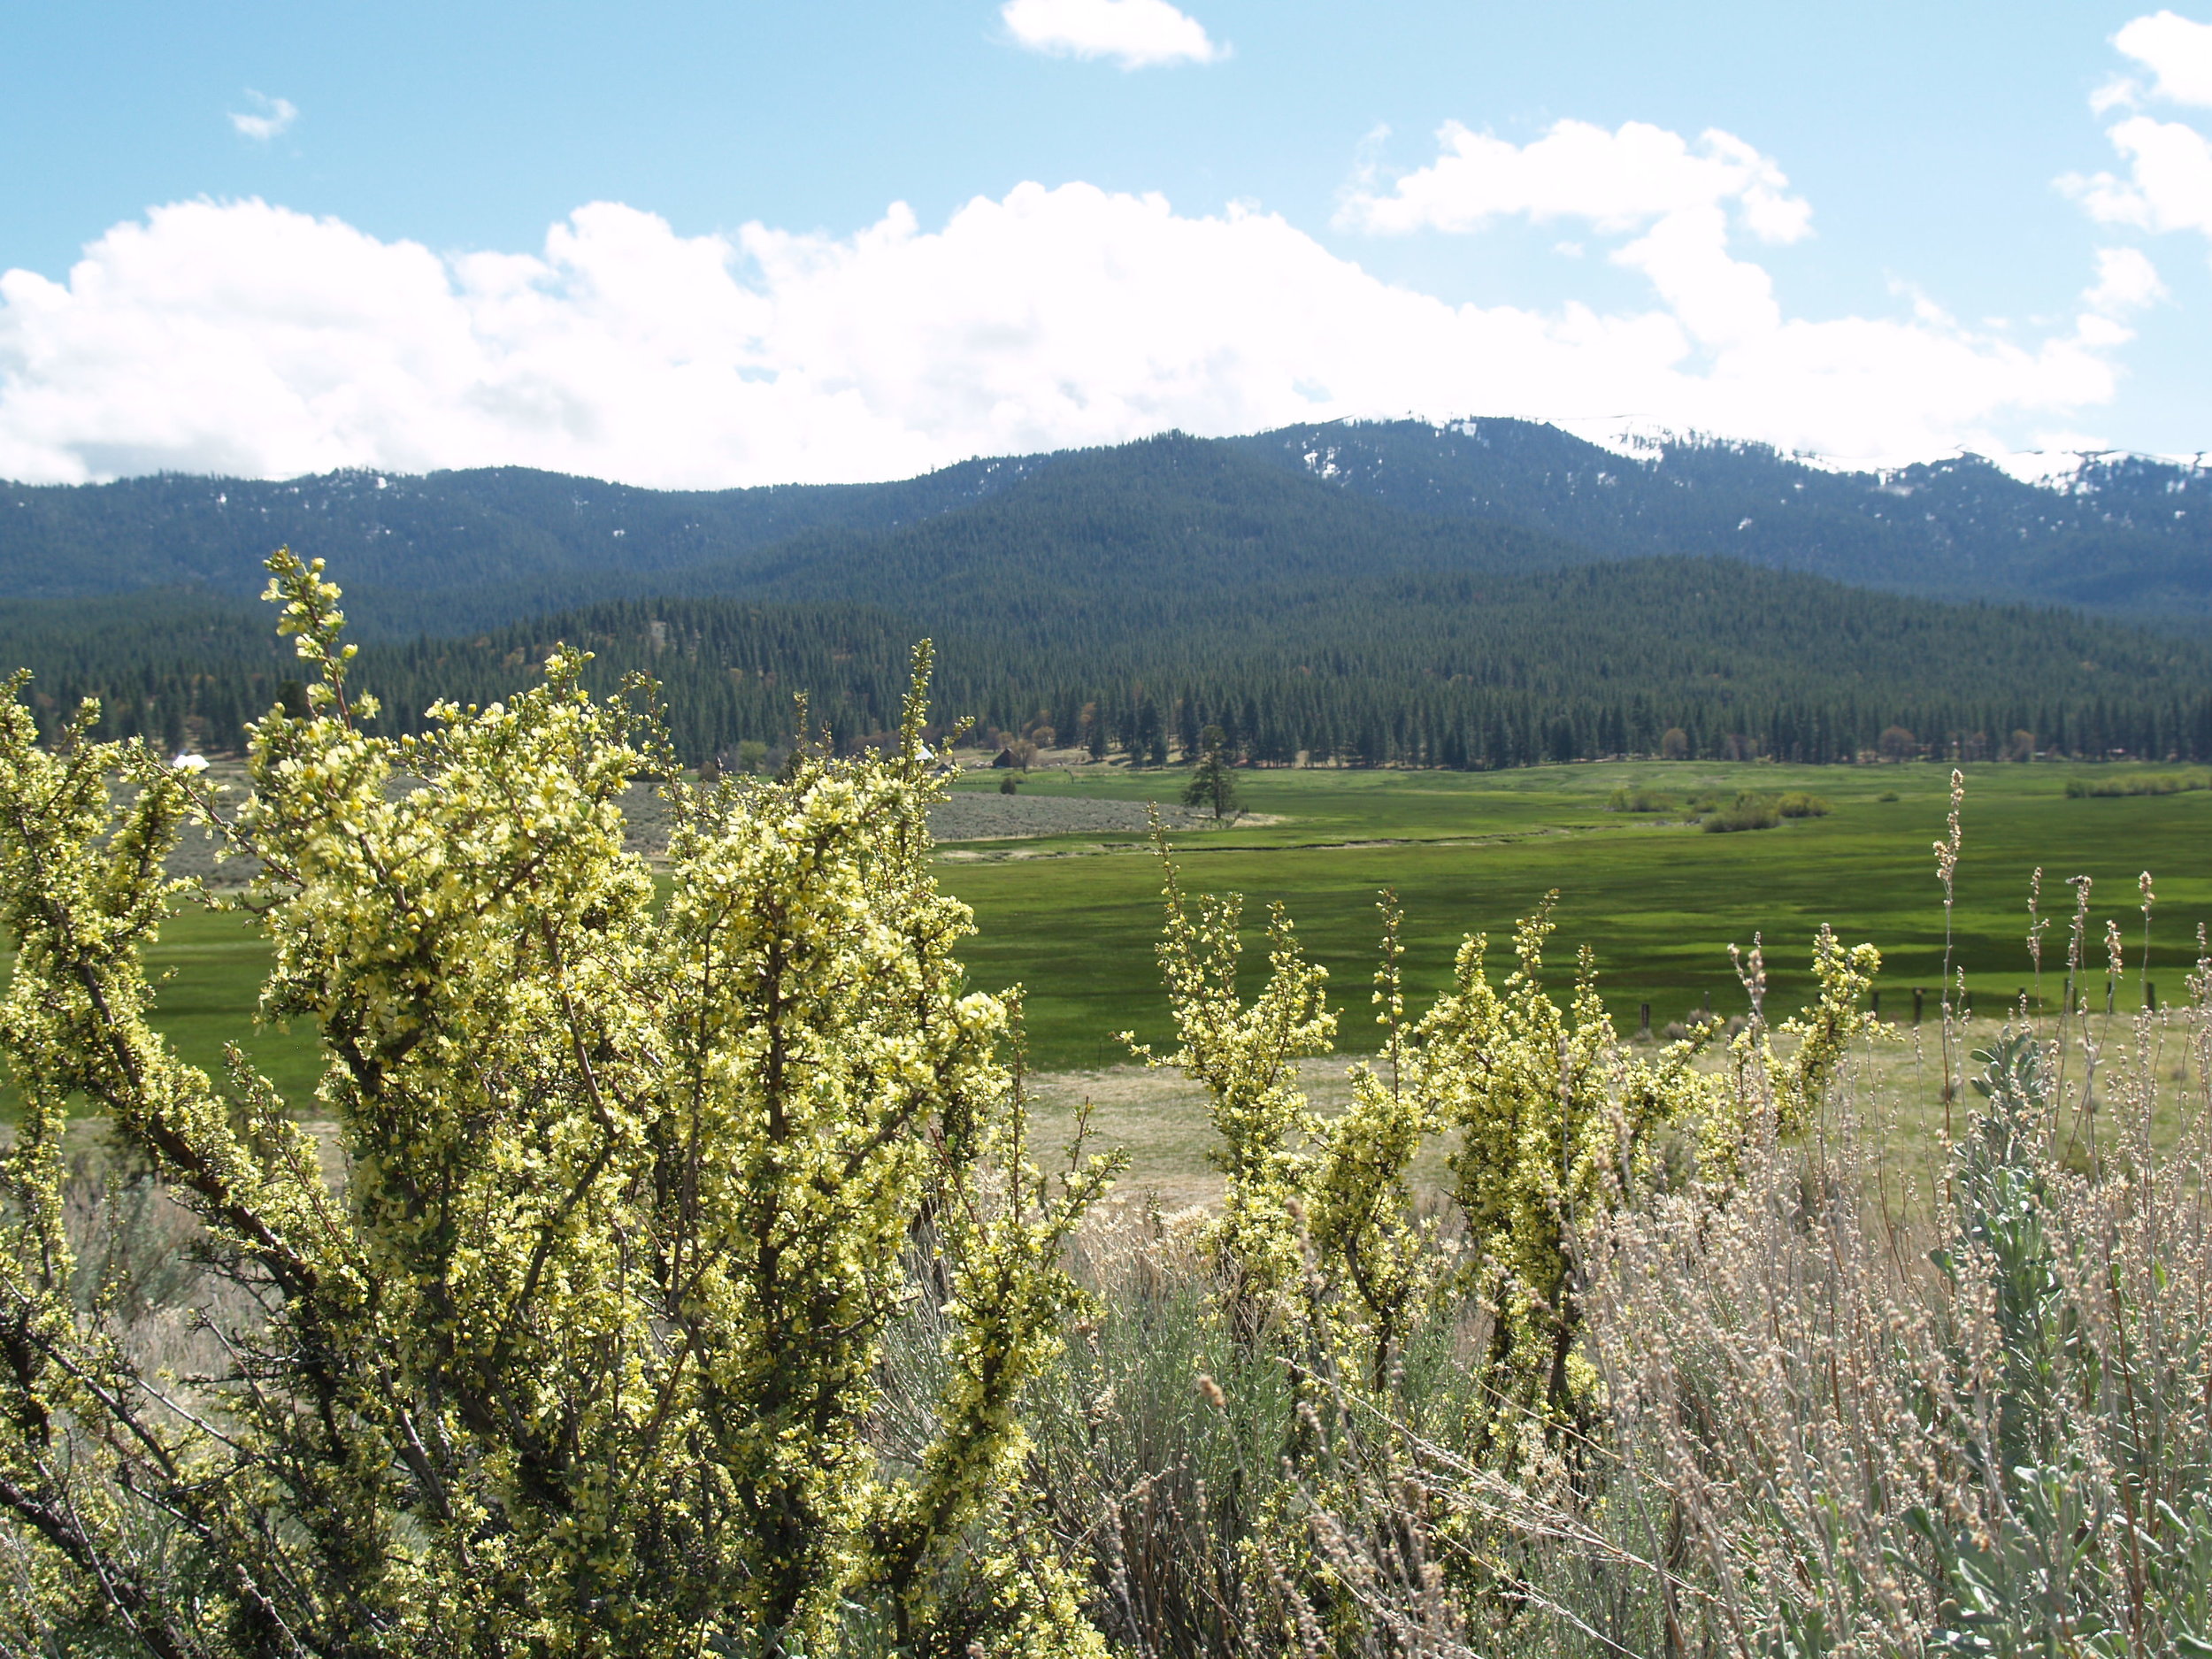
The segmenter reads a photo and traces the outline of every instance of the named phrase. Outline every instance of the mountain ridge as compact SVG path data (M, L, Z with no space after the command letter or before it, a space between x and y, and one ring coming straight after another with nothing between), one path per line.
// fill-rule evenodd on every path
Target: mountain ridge
M370 632L469 631L581 603L652 594L822 589L840 565L884 575L895 537L945 553L983 547L976 525L1036 515L1008 503L1087 479L1086 499L1054 534L1164 557L1173 526L1142 526L1159 446L1230 458L1297 480L1298 489L1278 494L1262 557L1229 561L1249 580L1274 580L1285 564L1313 568L1299 520L1340 549L1357 543L1390 568L1517 557L1521 569L1659 555L1717 557L1924 597L2064 605L2175 628L2212 627L2212 474L2200 465L2131 457L2085 465L2062 487L2025 483L1973 457L1878 473L1829 472L1756 444L1676 442L1627 457L1540 423L1487 419L1451 423L1336 422L1218 440L1171 434L1108 448L973 460L891 483L664 492L511 467L411 475L350 472L270 482L169 474L96 486L0 486L0 599L65 598L173 586L243 597L259 589L259 558L279 541L333 560ZM1211 552L1225 556L1237 538L1215 534Z
M1628 456L1536 422L1486 419L1452 423L1335 422L1226 440L1329 485L1439 516L1491 518L1601 548L1611 557L1715 555L1779 569L1797 569L1865 587L1948 599L2028 600L2172 622L2176 605L2189 616L2212 620L2212 472L2200 465L2131 456L2085 461L2062 481L2031 484L1975 455L1876 472L1837 471L1757 444L1713 440L1655 443Z

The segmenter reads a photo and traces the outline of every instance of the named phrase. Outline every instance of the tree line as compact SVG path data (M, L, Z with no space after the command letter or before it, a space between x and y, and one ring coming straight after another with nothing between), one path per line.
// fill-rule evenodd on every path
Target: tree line
M1211 726L1240 764L1495 768L1620 756L1831 763L1920 754L1968 759L2055 755L2212 760L2212 652L2199 645L2055 611L1921 602L1715 560L1646 560L1500 576L1408 572L1280 589L1217 588L1178 601L1111 588L1079 605L1034 594L1002 608L967 602L900 609L838 601L766 603L718 597L612 600L468 635L367 641L356 675L382 703L387 730L419 733L434 702L488 704L533 685L561 641L594 653L587 683L608 686L637 672L659 680L675 750L687 764L793 740L800 715L841 752L879 741L895 725L911 643L927 635L938 644L937 710L982 734L1163 764L1192 757ZM286 696L298 668L255 606L202 596L145 594L0 607L0 663L32 669L31 705L50 740L85 695L102 701L102 736L146 735L172 750L239 751L247 723Z

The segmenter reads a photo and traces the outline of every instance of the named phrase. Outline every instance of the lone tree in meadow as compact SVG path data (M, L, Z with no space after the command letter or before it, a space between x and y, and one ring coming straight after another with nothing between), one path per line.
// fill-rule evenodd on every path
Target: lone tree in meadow
M1210 805L1217 820L1230 816L1238 810L1233 761L1222 727L1210 724L1201 735L1199 761L1182 796L1186 806Z

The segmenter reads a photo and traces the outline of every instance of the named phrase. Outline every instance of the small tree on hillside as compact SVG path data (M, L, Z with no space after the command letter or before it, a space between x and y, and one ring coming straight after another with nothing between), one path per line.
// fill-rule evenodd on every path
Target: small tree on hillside
M1210 806L1217 820L1231 815L1237 810L1236 786L1231 755L1221 726L1209 725L1201 734L1199 761L1182 796L1186 806Z

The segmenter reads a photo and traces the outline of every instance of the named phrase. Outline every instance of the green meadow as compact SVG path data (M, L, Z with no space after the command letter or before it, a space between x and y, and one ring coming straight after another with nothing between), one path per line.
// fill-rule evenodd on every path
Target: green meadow
M1884 1017L1909 1019L1913 987L1925 989L1932 1014L1944 956L1945 918L1931 845L1945 830L1950 768L1924 763L1853 769L1632 762L1489 772L1285 771L1240 774L1242 804L1280 823L1176 838L1189 890L1243 893L1255 940L1270 902L1283 902L1344 1002L1343 1046L1371 1047L1365 1011L1375 957L1377 889L1394 888L1404 908L1409 985L1424 998L1448 982L1455 953L1468 933L1487 933L1494 977L1509 966L1513 924L1557 892L1549 966L1568 981L1578 947L1592 950L1602 995L1626 1032L1648 1002L1657 1027L1707 1004L1724 1016L1747 1005L1727 951L1763 941L1770 1009L1793 1005L1809 987L1809 943L1821 923L1882 949ZM1966 767L1965 848L1953 920L1955 950L1979 1014L2036 985L2026 944L2030 879L2040 864L2047 934L2043 993L2055 1007L2072 897L2065 878L2090 875L2098 997L2102 995L2104 918L2122 924L2132 997L2142 928L2137 877L2147 868L2157 879L2149 979L2160 998L2182 995L2200 923L2212 918L2212 792L2069 799L2069 778L2153 774L2161 769L1995 764ZM1110 1064L1123 1056L1113 1032L1163 1041L1168 1035L1152 957L1161 878L1154 857L1136 850L1098 854L1072 841L1000 844L1002 861L949 864L945 882L975 908L979 932L965 956L979 985L1025 987L1032 1058L1041 1070ZM1640 786L1673 798L1807 789L1831 803L1831 813L1760 831L1711 834L1678 819L1607 810L1613 791ZM1175 798L1185 774L1117 772L1037 775L1025 788Z
M1175 837L1175 851L1191 892L1242 892L1255 945L1270 902L1286 904L1340 997L1344 1048L1372 1046L1366 1012L1377 935L1376 892L1394 887L1403 905L1409 987L1423 1000L1445 984L1462 938L1487 933L1493 975L1507 970L1514 921L1558 892L1550 964L1563 988L1580 946L1592 951L1602 993L1626 1032L1647 1002L1660 1027L1706 1004L1724 1016L1747 1005L1727 949L1764 941L1771 1010L1793 1008L1807 988L1809 941L1822 922L1882 949L1884 1017L1908 1019L1915 986L1934 996L1943 962L1945 919L1931 846L1944 828L1950 768L1935 764L1798 769L1755 764L1585 764L1491 773L1282 770L1239 773L1242 805L1274 821ZM2040 864L2047 934L2042 994L2055 1006L2072 900L2067 877L2093 877L2093 996L2102 998L2105 921L2116 918L2127 946L2126 1009L2140 1000L2139 872L2151 870L2157 884L2148 977L2162 1001L2182 997L2200 923L2212 919L2212 791L2070 799L2067 782L2157 776L2161 768L1993 764L1966 767L1965 845L1953 923L1955 956L1981 1015L2035 986L2026 941L2031 873ZM1117 1032L1163 1042L1169 1037L1154 964L1161 875L1151 851L1125 834L977 843L945 850L942 881L974 908L979 932L964 953L979 987L1025 987L1030 1062L1042 1071L1093 1068L1125 1059ZM211 1065L234 1035L291 1097L306 1101L315 1071L307 1034L249 1027L266 950L239 918L188 910L171 923L158 949L159 1022L188 1056ZM1806 789L1833 810L1762 831L1708 833L1672 815L1609 811L1614 791L1640 787L1672 799ZM1174 801L1188 774L1104 767L1032 773L1022 792ZM988 774L960 787L995 788Z

